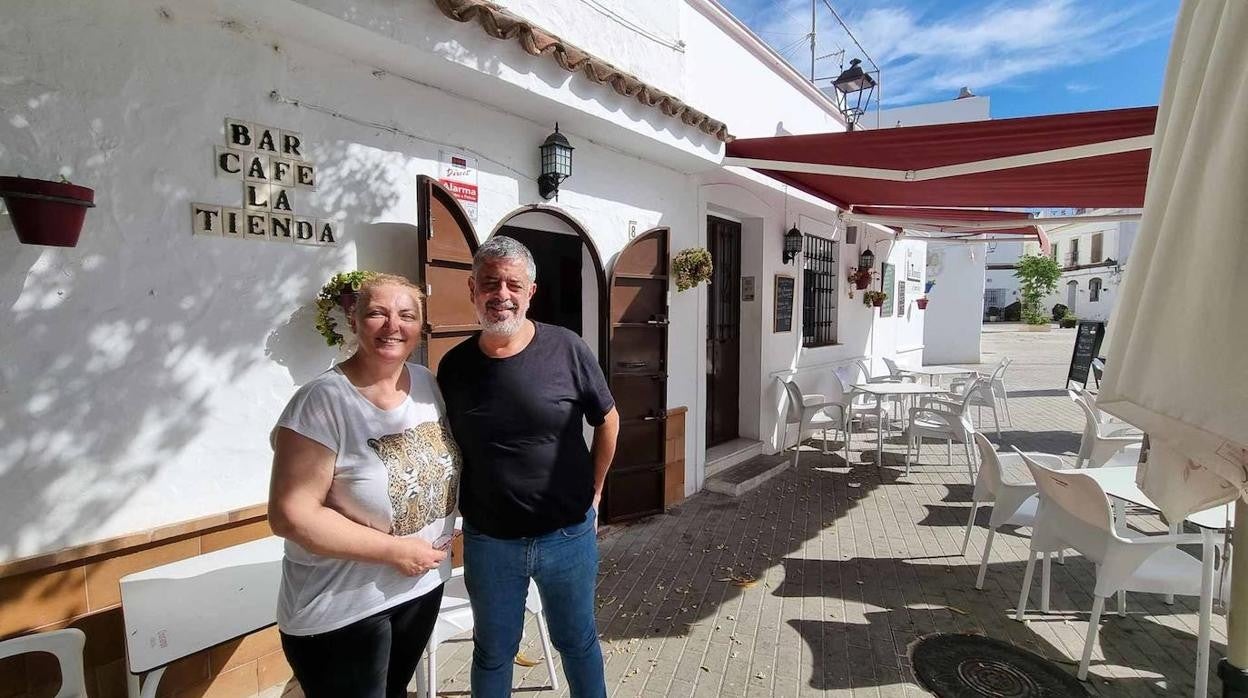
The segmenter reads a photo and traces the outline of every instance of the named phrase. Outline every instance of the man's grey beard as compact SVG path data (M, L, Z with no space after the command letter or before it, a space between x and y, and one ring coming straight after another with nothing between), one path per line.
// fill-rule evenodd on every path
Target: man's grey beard
M513 312L513 316L507 320L493 321L479 317L479 320L485 334L495 335L505 337L511 337L521 330L524 325L525 319L524 315Z

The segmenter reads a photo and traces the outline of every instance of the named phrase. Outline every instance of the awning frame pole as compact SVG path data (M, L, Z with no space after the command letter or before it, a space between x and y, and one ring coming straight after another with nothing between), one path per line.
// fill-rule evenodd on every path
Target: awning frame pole
M902 182L916 182L1062 162L1147 149L1152 148L1153 135L1146 135L1050 150L915 170L904 170L738 157L726 156L721 164L725 166L736 166L762 170L851 177Z
M851 211L844 213L843 218L861 222L871 222L889 226L916 227L922 226L933 229L937 232L945 232L954 233L1034 226L1048 226L1061 224L1136 221L1140 220L1142 213L1103 214L1080 216L1064 216L1004 219L981 221L973 221L942 219L927 219L855 213Z

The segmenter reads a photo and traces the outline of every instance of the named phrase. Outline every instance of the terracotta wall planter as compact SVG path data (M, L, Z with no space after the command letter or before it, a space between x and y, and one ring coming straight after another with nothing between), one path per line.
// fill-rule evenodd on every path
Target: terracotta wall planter
M921 298L916 300L915 302L919 310L926 310L928 303L928 299L924 298Z
M76 247L85 217L86 209L94 206L94 189L67 183L17 177L0 177L0 194L4 200L19 240L21 243L65 247Z

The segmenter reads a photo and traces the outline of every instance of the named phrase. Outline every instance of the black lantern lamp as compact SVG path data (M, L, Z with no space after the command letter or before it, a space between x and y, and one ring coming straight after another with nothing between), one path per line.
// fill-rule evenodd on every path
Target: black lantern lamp
M549 199L557 196L560 183L571 175L572 167L572 154L573 148L567 138L560 133L557 122L554 133L550 134L539 148L541 159L541 173L538 179L539 192L543 199Z
M803 235L799 229L794 226L784 235L783 262L787 264L793 261L802 250L803 244Z
M833 81L833 85L842 97L842 110L847 122L847 129L852 131L857 121L865 112L865 107L869 105L877 82L873 76L861 68L861 60L856 58L850 61L850 67L846 69Z
M869 271L873 269L875 261L875 256L869 248L865 248L859 258L859 269L867 270Z

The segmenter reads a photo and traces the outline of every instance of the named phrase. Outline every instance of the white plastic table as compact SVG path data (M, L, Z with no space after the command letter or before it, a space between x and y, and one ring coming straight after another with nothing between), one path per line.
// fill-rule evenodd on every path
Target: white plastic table
M128 690L130 698L154 697L166 667L176 660L274 624L281 576L284 541L276 537L268 537L167 564L125 576L120 581L129 673Z
M926 386L915 383L858 383L851 386L853 390L863 393L874 395L877 399L877 404L882 404L884 398L900 396L904 397L922 395L942 394L945 392L942 388L934 386ZM876 462L877 466L882 465L883 439L882 419L877 419L877 453Z
M1202 536L1202 571L1197 656L1195 676L1195 697L1200 698L1207 696L1213 592L1214 535L1229 528L1228 522L1234 520L1234 504L1226 504L1191 514L1185 520L1200 528ZM1082 469L1077 472L1090 476L1097 481L1108 496L1159 512L1158 506L1136 485L1137 467L1131 466Z
M945 376L960 376L977 374L977 370L944 365L928 365L930 366L912 367L901 367L902 370L909 373L928 376L930 385L936 384L938 377Z

